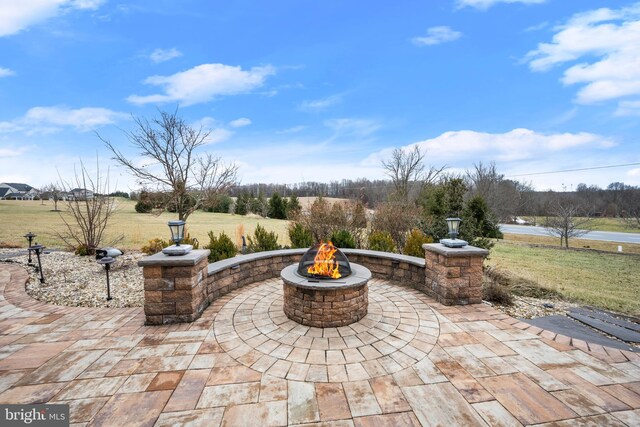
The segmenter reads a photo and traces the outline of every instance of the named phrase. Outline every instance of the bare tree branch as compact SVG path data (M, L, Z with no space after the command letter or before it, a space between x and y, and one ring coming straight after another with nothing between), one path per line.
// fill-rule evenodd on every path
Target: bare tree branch
M383 160L382 165L385 170L385 174L389 176L394 184L396 196L399 200L406 201L416 198L422 189L427 185L435 182L445 167L437 168L432 166L425 171L424 161L425 155L416 144L412 150L405 150L397 148L393 150L390 160Z
M181 118L177 116L177 109L172 113L160 111L160 116L151 120L134 116L135 130L125 133L130 142L137 150L140 157L149 161L148 165L139 165L127 157L110 142L98 134L98 136L112 152L116 161L138 179L141 185L155 187L159 190L168 192L170 196L163 206L165 210L169 204L176 207L180 220L185 220L207 200L213 195L224 191L236 183L238 167L232 164L223 164L221 159L209 153L200 153L200 149L206 145L210 132L189 125Z

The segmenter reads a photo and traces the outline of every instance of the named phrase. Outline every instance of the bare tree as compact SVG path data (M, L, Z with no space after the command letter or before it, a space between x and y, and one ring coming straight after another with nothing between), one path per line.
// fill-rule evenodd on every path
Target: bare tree
M152 162L147 165L140 165L117 149L111 142L98 135L114 155L115 160L137 178L142 186L150 186L169 193L169 197L163 208L174 205L180 220L184 220L215 194L222 192L236 183L238 166L223 164L220 158L208 153L200 153L199 149L208 143L209 131L192 127L179 117L176 110L172 113L161 111L160 117L149 120L138 117L134 118L136 129L125 134L140 156Z
M60 180L62 189L71 194L74 188L73 197L68 197L66 201L66 212L61 212L60 215L65 227L63 231L57 231L58 237L71 247L78 249L83 248L87 255L93 254L103 241L106 229L111 218L116 213L116 207L113 199L109 197L109 187L108 172L106 180L102 177L99 166L99 161L97 161L95 178L91 177L81 160L80 165L80 172L76 170L73 182L67 182ZM120 237L109 243L114 244Z
M522 184L517 182L505 179L503 175L498 173L494 161L487 165L480 162L474 165L473 171L467 171L466 176L470 192L470 197L481 196L486 202L490 210L497 216L498 220L502 222L510 220L515 216L526 201L522 196Z
M375 211L371 224L372 231L380 231L389 233L399 251L402 251L405 246L406 240L409 232L418 225L420 214L420 209L413 203L401 201L389 201L378 205Z
M543 224L549 234L560 237L560 246L569 247L569 239L580 237L588 233L591 227L592 221L580 206L568 199L558 199L549 207L548 214Z
M395 188L395 194L398 199L404 201L414 200L419 194L424 186L435 182L444 167L439 168L431 167L425 171L424 161L425 155L416 144L412 150L405 150L398 148L393 150L390 160L383 160L382 165L385 170L386 175L390 176Z
M61 185L56 183L51 183L42 188L42 192L41 197L43 197L45 192L48 196L54 203L54 211L58 211L58 203L63 197L64 192Z

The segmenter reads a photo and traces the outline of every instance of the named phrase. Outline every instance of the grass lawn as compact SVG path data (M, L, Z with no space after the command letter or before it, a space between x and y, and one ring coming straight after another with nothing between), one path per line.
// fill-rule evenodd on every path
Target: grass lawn
M64 248L63 242L56 237L55 230L62 230L64 226L58 212L53 212L53 203L48 201L43 204L39 201L13 201L1 200L0 205L0 246L13 245L26 248L27 242L23 235L30 231L38 235L36 242L52 248ZM167 239L171 236L166 222L177 218L177 214L165 213L159 216L137 213L134 208L135 202L121 198L117 199L118 210L107 229L106 244L118 235L124 235L124 239L116 246L127 249L138 249L155 237ZM216 235L223 231L236 242L237 227L243 225L246 237L252 235L257 223L269 231L278 233L280 245L289 244L287 229L287 221L229 214L209 213L198 211L190 216L187 221L189 233L200 241L201 245L208 244L208 231L212 230ZM64 203L60 202L57 207L64 210Z
M535 282L541 285L558 291L566 298L583 304L592 305L619 312L640 316L640 255L629 255L591 251L565 250L557 248L532 246L511 241L499 241L492 251L488 264L506 270L515 275Z
M640 233L640 228L631 228L623 218L593 218L589 227L592 231L608 231L617 232L636 233ZM530 221L534 221L538 225L542 225L546 219L544 216L530 217L523 216L522 218Z
M614 252L618 252L618 246L622 246L622 251L625 253L631 253L640 254L640 245L638 244L611 242L592 240L569 238L569 244L570 248L585 249L593 249L603 251ZM559 237L547 236L519 235L520 234L504 234L504 240L508 242L516 242L559 247Z

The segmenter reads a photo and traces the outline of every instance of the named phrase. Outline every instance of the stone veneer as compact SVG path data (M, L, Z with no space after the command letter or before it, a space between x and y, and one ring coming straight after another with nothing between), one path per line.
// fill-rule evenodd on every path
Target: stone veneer
M278 277L284 268L299 261L307 248L271 251L239 256L207 265L208 250L195 250L184 256L169 257L162 254L153 255L140 261L145 279L145 311L147 324L161 324L187 322L197 319L211 302L233 290L259 281ZM446 304L465 304L481 301L482 258L487 251L469 246L450 252L444 249L436 250L428 248L434 245L425 245L426 259L384 252L353 249L342 249L349 261L363 265L372 272L373 277L398 282L423 292ZM460 251L467 251L462 256Z
M486 250L472 246L467 246L459 248L450 248L438 243L436 244L424 244L426 262L425 267L426 287L430 290L429 294L445 305L462 305L480 303L482 299L482 282L483 272L482 267L484 257L490 253Z
M169 256L162 253L158 253L144 258L137 263L143 267L145 302L144 309L147 325L156 325L185 322L191 322L197 319L209 304L207 297L206 284L209 250L194 250L187 254L179 256Z
M291 265L282 270L281 275L283 282L283 311L289 319L306 326L319 327L338 327L347 326L360 320L366 316L368 311L368 288L367 283L371 278L371 272L363 266L350 262L352 273L348 276L334 280L311 279L302 276L297 273L298 264Z

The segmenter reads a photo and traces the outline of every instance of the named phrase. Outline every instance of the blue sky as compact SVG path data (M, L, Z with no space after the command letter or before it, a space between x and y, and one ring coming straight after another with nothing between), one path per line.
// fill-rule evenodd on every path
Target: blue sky
M189 122L213 131L205 149L239 165L242 183L324 181L364 177L375 179L384 177L380 162L395 148L419 144L427 151L427 163L459 173L479 162L495 161L500 173L532 183L538 190L572 188L582 182L604 186L616 180L640 186L640 165L543 175L525 175L540 172L640 163L640 3L631 1L502 0L382 1L295 0L249 1L142 0L131 2L104 0L0 0L0 181L25 182L38 187L69 176L81 159L92 168L98 155L103 172L109 166L112 189L133 190L137 186L128 174L114 165L95 132L107 138L135 160L135 155L122 131L132 129L132 116L153 117L161 109L176 109Z

